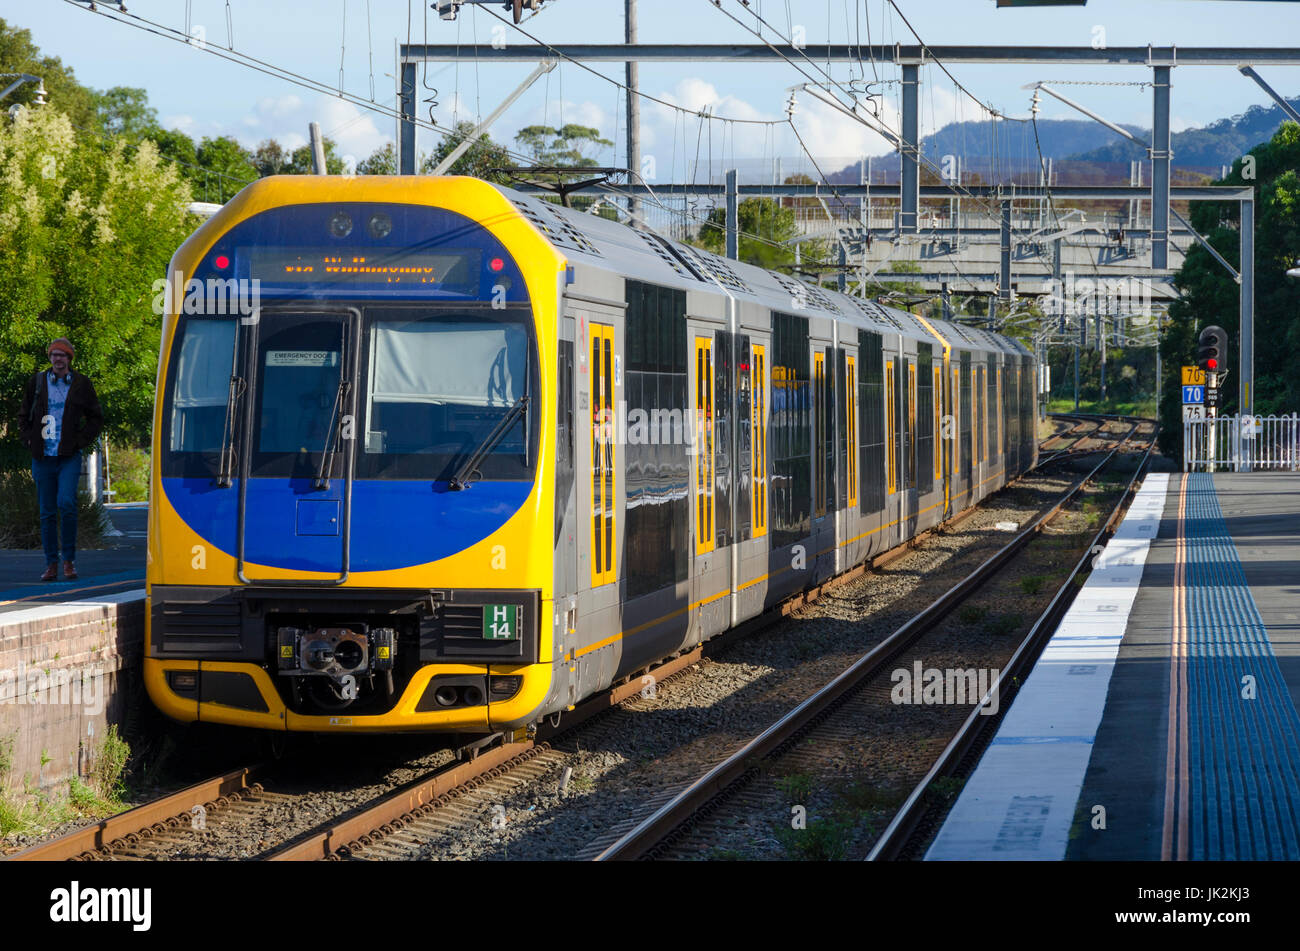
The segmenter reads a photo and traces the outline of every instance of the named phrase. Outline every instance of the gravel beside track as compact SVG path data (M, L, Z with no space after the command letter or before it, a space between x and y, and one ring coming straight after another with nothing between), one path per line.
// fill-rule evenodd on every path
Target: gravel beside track
M1024 478L888 565L835 587L771 626L745 637L725 636L707 644L704 660L533 751L522 765L495 771L449 796L449 801L351 853L356 859L566 859L590 857L714 764L720 761L929 604L1009 540L995 522L1027 523L1064 492L1085 460L1076 457ZM894 705L887 682L870 686L846 704L877 710L870 723L839 730L828 754L798 747L743 789L725 817L706 821L674 857L726 858L839 857L864 851L909 788L923 775L969 707ZM375 738L337 738L276 765L257 788L209 810L202 829L182 825L133 842L114 858L243 859L266 853L319 826L359 810L396 787L450 764L454 755L431 737L420 751L407 740L404 756L373 749ZM942 625L946 640L908 651L928 667L997 666L1014 649L1021 620L1026 626L1056 589L1049 577L1078 555L1071 542L1085 527L1057 539L1061 526L1089 516L1067 512L1030 549L1040 552L1024 572L1011 571ZM794 838L789 831L792 807L807 809L808 828ZM1039 592L1026 589L1020 578L1035 573L1048 579ZM1128 425L1107 424L1106 434L1127 431Z
M706 660L574 732L556 738L526 776L515 772L487 781L457 798L454 811L444 807L433 816L417 819L398 834L353 853L358 859L567 859L589 857L708 768L726 756L893 631L1003 545L1010 536L993 528L997 521L1025 523L1052 503L1074 479L1062 474L1039 474L995 495L959 523L933 535L898 560L829 591L766 630L709 647ZM890 707L899 718L896 763L873 779L905 796L907 781L921 776L945 742L926 721L942 715L934 707ZM778 857L784 853L771 812L755 813L738 827L735 845L720 839L698 853L703 857ZM840 748L838 770L860 767L870 747L865 737L848 737ZM1014 592L996 607L995 626L1010 611L1030 617ZM773 782L798 791L804 780L797 769L789 776L773 776ZM926 658L927 665L956 666L960 647L950 657L940 652ZM979 640L988 636L978 624L970 636ZM782 803L777 815L788 818L791 807ZM917 733L929 738L924 744L914 742Z

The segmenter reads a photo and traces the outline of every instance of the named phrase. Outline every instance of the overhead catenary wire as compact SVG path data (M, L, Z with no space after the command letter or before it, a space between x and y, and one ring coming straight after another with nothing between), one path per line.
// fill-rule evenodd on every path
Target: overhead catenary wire
M487 6L482 6L483 12L497 19L508 27L514 29L537 45L545 48L557 58L566 61L595 76L645 100L690 115L699 115L700 111L687 108L638 90L631 90L623 83L566 54L555 46L546 42L524 29L521 25L515 24ZM751 125L768 126L784 124L784 120L764 120L725 116L712 116L716 120Z
M361 108L382 114L392 118L405 118L417 126L446 135L460 135L458 130L416 117L403 117L396 106L390 107L347 92L336 90L326 83L236 50L225 50L206 43L202 50L219 58L310 90L340 98ZM109 10L101 7L91 9L74 0L63 0L77 9L104 17L161 38L189 45L191 39L187 34L166 25L120 9ZM532 157L501 145L503 154L526 165L534 162ZM244 180L189 165L213 176L229 178L247 184L257 179ZM667 211L672 212L647 184L647 189L655 204ZM784 247L750 232L740 232L745 236L776 247ZM691 214L691 219L708 224L707 219ZM707 116L687 110L681 110L688 115L700 115L702 122ZM627 194L614 186L605 186L618 194Z

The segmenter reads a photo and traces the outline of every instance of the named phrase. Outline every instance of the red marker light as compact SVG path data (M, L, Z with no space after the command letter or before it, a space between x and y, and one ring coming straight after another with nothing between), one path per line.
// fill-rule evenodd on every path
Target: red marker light
M218 255L214 261L215 267L220 270L223 270L229 267L230 259L225 255Z
M1211 358L1206 361L1207 368L1211 370L1217 369L1217 365L1218 363L1216 359Z
M499 272L503 270L504 266L504 260L498 257L491 260L489 265L491 270L495 272Z

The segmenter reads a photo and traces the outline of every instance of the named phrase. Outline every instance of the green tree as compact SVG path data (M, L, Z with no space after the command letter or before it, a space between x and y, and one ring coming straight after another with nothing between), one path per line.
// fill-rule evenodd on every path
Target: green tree
M1247 157L1237 160L1224 184L1256 187L1255 270L1255 413L1263 415L1300 412L1300 382L1294 369L1300 361L1300 283L1284 276L1300 253L1300 125L1289 121L1281 126L1270 141L1252 149L1255 178L1246 180ZM1170 323L1160 343L1164 370L1161 386L1161 449L1166 455L1181 458L1180 366L1194 363L1199 331L1217 323L1229 333L1229 346L1224 362L1230 373L1222 392L1224 413L1238 412L1239 332L1239 289L1230 276L1202 247L1193 245L1174 282L1181 296L1169 306ZM1234 264L1240 260L1240 220L1238 203L1203 202L1192 205L1192 223L1226 259Z
M737 209L738 226L740 234L738 241L738 256L741 261L769 269L793 265L795 258L794 248L786 243L798 235L794 210L768 198L745 198L739 202ZM698 245L717 254L725 253L726 207L717 207L710 212L698 235Z
M504 147L494 142L486 134L476 140L470 147L450 168L449 174L471 176L499 184L509 185L513 182L508 176L495 171L494 169L518 167ZM474 129L475 125L467 120L457 124L455 131L444 136L432 154L424 159L420 170L428 174L461 143Z
M559 129L542 125L529 126L519 131L515 138L523 150L532 156L538 165L594 167L599 163L589 153L613 146L613 142L602 137L598 129L574 124L567 124Z
M393 143L389 142L358 163L356 169L356 174L385 175L394 175L398 173L398 164L396 152Z
M72 69L63 65L59 58L43 56L33 41L29 30L12 27L0 18L0 72L26 73L43 78L49 104L66 115L74 127L100 131L99 101L96 93L76 80ZM5 109L14 104L31 104L36 97L37 85L28 82L7 97L3 104Z
M251 160L259 175L266 176L288 173L292 162L292 155L280 145L276 139L263 140L254 151Z
M75 131L68 117L50 107L22 110L13 121L0 121L0 212L0 312L0 418L5 424L0 450L5 465L24 465L28 458L18 442L14 421L27 377L45 363L44 346L53 337L66 336L79 348L75 366L92 377L105 407L107 434L119 443L138 443L146 439L151 426L161 318L153 312L154 280L164 277L170 256L198 223L184 213L192 192L174 166L161 160L151 140L134 147L119 137L104 149L99 138Z
M177 170L193 184L193 177L197 164L197 147L192 138L184 133L176 130L156 129L147 136L154 144L163 159L177 163L181 167Z
M110 135L123 135L135 140L150 137L161 130L158 124L156 110L148 105L148 96L145 89L132 87L114 87L96 95L96 109L99 119L99 124L104 133Z
M315 174L311 146L309 142L293 151L289 166L282 171L286 174ZM326 136L323 141L323 145L327 174L338 175L344 173L345 164L341 156L337 154L336 142Z
M200 167L194 170L192 179L196 195L206 201L225 203L248 183L257 179L259 175L250 155L234 138L227 136L203 139L196 150L196 164Z

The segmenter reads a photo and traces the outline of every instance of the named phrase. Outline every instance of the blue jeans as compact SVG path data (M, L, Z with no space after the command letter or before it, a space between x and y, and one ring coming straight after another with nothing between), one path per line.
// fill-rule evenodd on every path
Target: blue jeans
M40 512L41 534L47 565L56 564L59 559L58 533L56 518L62 516L62 543L63 561L75 561L77 532L77 492L81 466L80 452L61 458L48 456L33 460L32 471L37 486Z

